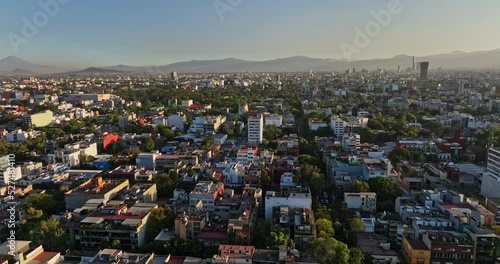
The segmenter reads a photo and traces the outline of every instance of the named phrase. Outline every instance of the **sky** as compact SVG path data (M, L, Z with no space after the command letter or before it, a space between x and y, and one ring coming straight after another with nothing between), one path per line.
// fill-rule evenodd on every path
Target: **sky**
M320 58L340 59L345 57L341 44L356 48L356 52L351 54L351 59L387 58L402 54L418 56L446 53L459 50L468 52L500 48L500 19L498 15L500 0L471 1L467 0L379 0L375 1L365 0L177 0L152 0L144 1L122 0L6 0L0 2L0 57L17 56L28 61L48 65L70 66L149 65L163 65L179 61L233 58L249 60L265 60L299 55ZM388 4L394 1L399 2L399 12L392 13L388 24L379 26L381 31L369 37L369 44L355 46L356 27L365 33L365 25L377 23L371 12L389 12ZM26 21L36 29L35 33L26 31ZM50 3L52 8L47 12L42 3ZM55 2L58 10L52 12Z

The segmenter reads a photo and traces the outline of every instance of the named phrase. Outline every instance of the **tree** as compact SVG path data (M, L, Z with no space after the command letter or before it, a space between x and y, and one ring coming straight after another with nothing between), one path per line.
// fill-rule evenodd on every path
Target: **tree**
M106 147L104 151L107 153L116 155L117 154L124 151L123 145L118 141L112 141L114 142L110 142Z
M368 185L370 186L370 190L373 192L377 193L377 200L381 201L386 200L392 200L396 199L399 195L400 191L398 187L393 181L393 180L389 178L380 177L376 177L374 178L370 178L368 181Z
M348 223L349 229L351 233L356 233L364 231L365 226L363 222L360 219L356 218L351 218Z
M266 246L267 238L269 235L271 231L271 222L262 220L258 220L252 233L252 245L253 245L257 248L265 248Z
M141 143L140 150L145 152L149 152L155 149L155 144L154 140L149 137L147 137L143 139Z
M389 153L388 157L394 165L395 164L399 163L402 160L409 160L411 157L411 153L408 149L404 148L396 148Z
M166 138L168 140L172 140L175 136L175 134L173 130L168 127L164 125L158 125L156 128L158 132L162 138Z
M368 192L370 191L370 187L366 181L358 180L356 180L350 188L349 192L359 193L360 192Z
M60 225L60 221L55 218L50 218L46 220L42 220L36 228L30 232L32 235L33 240L42 245L48 251L64 251L66 248L66 234L64 230Z
M315 155L315 145L307 140L303 138L299 138L298 140L299 146L299 150L301 154Z
M330 221L332 220L331 215L332 214L331 209L320 203L313 203L313 206L317 207L313 209L315 218L320 219L322 218Z
M270 125L266 127L263 132L263 137L269 141L272 141L283 136L283 132L278 128L273 125Z
M214 142L213 138L209 137L205 137L202 142L201 148L203 149L207 149L211 147L212 146Z
M311 176L310 186L312 194L317 194L321 192L325 187L326 183L325 184L325 179L324 175L320 173L314 172Z
M364 263L365 257L364 252L359 248L354 248L351 248L349 254L349 264L362 264Z
M321 192L324 188L325 186L325 182L324 175L323 175L318 167L313 165L309 165L308 163L303 163L300 168L299 175L300 179L299 180L302 184L310 186L312 194L317 194Z
M111 249L120 249L121 245L121 244L120 240L113 240L110 246Z
M443 133L443 125L438 121L430 121L424 124L423 123L423 128L427 129L433 133L434 133L434 135L438 137L442 135Z
M160 198L170 198L173 196L173 192L177 186L178 182L178 176L176 172L173 171L168 174L164 173L161 174L156 177L155 182L157 186L157 191L159 199Z
M150 242L154 241L155 237L165 228L172 228L174 224L174 214L171 208L158 207L151 210L147 223L146 230L146 242Z
M314 256L317 261L321 264L345 264L349 263L350 252L346 244L337 240L333 238L325 238L321 237L316 239L309 243L307 251Z
M52 196L49 195L45 193L34 193L36 194L31 194L27 197L23 199L22 203L28 208L32 208L40 210L47 212L51 212L55 209L56 203Z
M312 165L317 165L317 159L311 155L303 154L304 155L299 155L298 160L299 160L299 164L303 164L306 163Z
M498 236L500 236L500 225L495 225L491 227L491 230Z
M328 238L333 237L335 233L332 222L329 220L325 219L321 218L323 219L318 219L316 222L316 226L317 236L319 237Z
M272 186L272 181L267 170L263 169L261 170L260 179L260 184L263 190L269 190Z
M40 219L43 215L43 211L39 209L35 209L34 207L28 207L27 210L26 215L26 219L30 221L36 221Z
M265 245L267 249L278 249L280 245L281 246L283 245L285 246L294 248L295 244L294 241L284 234L283 232L279 231L276 232L272 230L266 240Z

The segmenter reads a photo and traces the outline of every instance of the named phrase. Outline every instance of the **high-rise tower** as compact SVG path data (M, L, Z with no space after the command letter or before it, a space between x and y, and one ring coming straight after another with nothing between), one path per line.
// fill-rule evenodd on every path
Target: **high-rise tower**
M429 62L420 62L420 79L425 80L427 79L428 73Z

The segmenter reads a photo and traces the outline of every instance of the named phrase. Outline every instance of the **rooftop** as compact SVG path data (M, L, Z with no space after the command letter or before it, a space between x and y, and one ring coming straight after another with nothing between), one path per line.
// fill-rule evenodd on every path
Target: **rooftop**
M231 259L252 259L253 255L255 251L255 247L253 246L231 245L220 245L219 248L219 255L222 257L228 256Z
M362 232L358 234L358 248L360 248L363 252L368 253L374 255L393 256L397 256L398 254L393 250L381 248L381 244L384 244L389 243L385 237L379 235L375 235L372 233L368 233Z
M424 242L420 239L409 239L408 242L414 250L429 250Z
M77 194L85 194L89 195L94 194L104 194L121 184L129 180L103 180L102 177L97 177L93 179L90 179L66 193L66 195Z

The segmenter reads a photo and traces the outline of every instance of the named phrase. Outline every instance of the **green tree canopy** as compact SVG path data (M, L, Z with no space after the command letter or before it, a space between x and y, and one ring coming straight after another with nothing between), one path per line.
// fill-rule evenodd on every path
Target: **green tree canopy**
M50 218L46 220L43 220L37 225L35 229L31 230L30 232L32 239L35 243L43 245L44 249L48 251L58 251L58 252L66 250L67 247L66 242L66 234L64 230L60 225L60 221L55 218Z
M389 153L388 157L394 165L402 161L403 160L409 160L411 157L411 153L408 149L404 148L398 148L394 149Z
M146 242L152 242L161 231L166 228L172 228L174 225L174 211L170 208L159 207L151 210L150 214L148 218L146 229Z
M350 186L349 192L353 192L357 193L362 192L368 192L370 191L370 187L366 181L358 180L356 180L351 187Z
M363 222L359 219L357 218L351 218L348 223L349 229L350 232L355 233L361 232L364 231L365 226Z
M141 142L140 150L145 152L149 152L155 149L155 143L153 139L149 137L145 137Z
M276 231L272 231L269 235L266 240L265 245L267 249L278 249L280 245L281 247L282 245L286 246L291 247L293 248L295 245L294 241L282 232L280 231L274 232Z
M334 236L335 233L332 222L329 220L321 218L316 221L316 225L317 237L329 238Z
M365 259L365 255L363 251L359 248L351 248L349 254L349 264L363 264Z
M36 194L31 194L27 197L22 200L22 203L28 208L32 208L40 210L47 212L53 212L56 206L56 203L52 196L49 195L45 193L34 193Z
M337 240L333 238L325 238L321 237L314 240L308 244L308 252L314 256L317 261L321 264L347 264L351 262L349 262L350 252L346 244Z
M170 198L173 196L173 192L177 186L178 184L178 174L172 171L168 174L164 173L161 174L156 177L155 182L157 186L157 191L159 199L160 198Z

